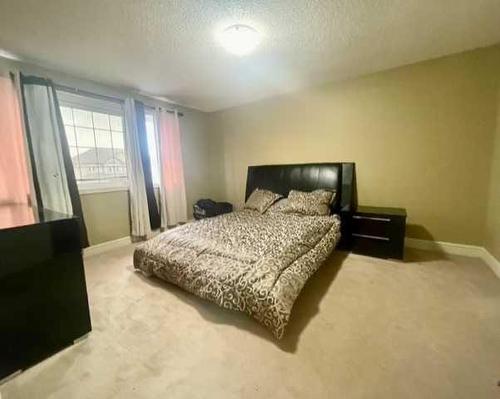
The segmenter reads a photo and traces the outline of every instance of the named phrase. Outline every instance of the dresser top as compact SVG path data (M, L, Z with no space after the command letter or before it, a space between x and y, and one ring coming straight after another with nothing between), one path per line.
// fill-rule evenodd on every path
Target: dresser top
M406 217L407 215L406 210L403 208L381 207L365 206L358 206L355 212L357 214L383 215Z
M48 222L73 218L73 216L67 215L49 210L44 209L40 210L34 207L28 205L16 204L11 204L7 205L0 205L0 230L14 228Z

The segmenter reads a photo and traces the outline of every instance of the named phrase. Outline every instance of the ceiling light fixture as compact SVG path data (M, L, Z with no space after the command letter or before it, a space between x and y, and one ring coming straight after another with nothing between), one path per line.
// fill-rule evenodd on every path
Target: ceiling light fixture
M250 26L241 24L235 24L226 28L220 33L218 38L221 45L228 51L236 55L242 56L248 54L254 50L260 42L261 36L258 31Z

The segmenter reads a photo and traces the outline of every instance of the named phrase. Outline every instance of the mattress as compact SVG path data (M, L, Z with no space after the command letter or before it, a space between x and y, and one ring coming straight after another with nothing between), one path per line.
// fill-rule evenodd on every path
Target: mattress
M163 233L137 247L134 253L134 266L148 275L152 275L176 285L200 297L213 302L224 308L245 312L267 327L278 339L282 338L295 301L304 285L334 249L340 237L340 219L336 216L305 216L275 212L260 213L250 210L243 210L186 224Z

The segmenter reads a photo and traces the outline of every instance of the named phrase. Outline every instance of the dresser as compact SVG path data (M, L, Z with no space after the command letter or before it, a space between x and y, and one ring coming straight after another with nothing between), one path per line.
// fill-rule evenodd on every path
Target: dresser
M37 363L68 346L91 330L91 325L80 241L78 218L46 210L42 210L20 205L0 206L0 380L12 374L25 369Z
M384 258L404 259L404 244L406 225L406 210L401 208L393 208L358 206L356 210L353 214L349 229L351 250L355 253Z

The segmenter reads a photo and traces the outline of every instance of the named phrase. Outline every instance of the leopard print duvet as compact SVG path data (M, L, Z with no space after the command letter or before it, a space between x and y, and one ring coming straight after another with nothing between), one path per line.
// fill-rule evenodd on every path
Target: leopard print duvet
M331 253L340 237L340 220L335 216L305 216L275 212L262 214L252 210L244 210L189 223L166 232L138 246L134 253L134 266L148 275L153 275L177 285L198 296L216 303L222 307L247 313L264 325L279 339L283 336L294 303L305 283Z

